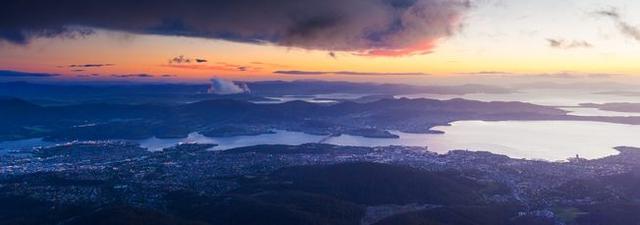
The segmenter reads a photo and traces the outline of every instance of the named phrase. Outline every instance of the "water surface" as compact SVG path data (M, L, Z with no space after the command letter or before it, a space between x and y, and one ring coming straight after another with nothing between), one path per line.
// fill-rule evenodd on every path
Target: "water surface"
M323 143L348 146L366 146L370 147L395 145L402 146L414 146L427 147L431 151L439 153L445 153L451 150L487 151L516 158L554 160L564 160L577 155L583 158L593 159L618 154L613 148L619 146L640 146L640 126L598 122L578 121L500 121L496 122L476 121L458 121L449 126L440 126L433 129L444 131L446 134L414 134L392 131L392 133L399 135L399 139L370 138L348 135L333 137L314 135L297 132L277 130L272 134L265 134L254 136L245 136L210 138L197 133L191 133L187 138L167 139L151 138L133 141L152 151L157 151L183 143L218 144L210 150L223 150L232 148L265 144L276 144L297 145L307 143ZM0 151L26 149L43 146L50 146L57 143L44 142L40 138L18 141L0 142Z
M618 154L613 148L619 146L640 146L640 126L597 122L575 121L502 121L496 122L474 121L458 121L449 126L437 127L433 129L444 131L443 135L423 134L411 134L399 132L393 132L399 135L400 139L383 139L367 138L345 135L329 139L327 143L343 145L374 146L394 145L417 146L428 146L429 150L439 153L445 153L451 150L462 150L485 151L509 156L514 158L541 159L553 161L558 160L564 160L577 155L583 158L593 159Z

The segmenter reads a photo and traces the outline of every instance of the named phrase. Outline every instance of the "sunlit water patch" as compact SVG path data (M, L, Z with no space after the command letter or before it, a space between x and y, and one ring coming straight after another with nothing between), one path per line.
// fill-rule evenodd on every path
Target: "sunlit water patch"
M134 141L150 151L157 151L183 143L217 144L212 150L222 150L240 147L267 144L276 144L297 145L307 143L323 143L350 146L366 146L370 147L395 145L400 146L414 146L427 147L431 151L439 153L445 153L451 150L487 151L516 158L554 160L564 160L578 155L583 158L593 159L618 154L613 148L617 146L640 146L640 126L597 122L579 121L502 121L496 122L474 121L458 121L449 126L434 127L434 129L444 131L444 134L412 134L395 131L391 132L400 136L396 139L376 138L370 138L348 135L333 137L278 130L271 134L265 134L253 136L219 137L207 137L197 133L192 133L187 138L167 139L151 138ZM29 140L1 142L0 147L1 151L49 146L56 143L44 142L40 139L29 139Z
M632 146L640 146L640 126L597 122L577 121L503 121L497 122L475 121L458 121L449 126L444 126L433 128L445 132L445 134L415 134L392 131L401 137L396 139L376 138L368 138L350 135L344 135L328 138L324 136L305 134L300 132L278 131L273 134L266 134L255 136L247 136L216 138L210 138L194 133L183 139L163 139L151 138L139 142L142 146L151 150L160 150L164 148L173 146L181 142L206 143L219 144L213 150L220 150L262 144L281 144L296 145L306 143L323 143L350 146L366 146L370 147L395 145L428 147L431 152L445 153L451 150L487 151L516 158L555 160L564 160L578 155L583 158L594 159L616 154L614 147L623 145Z
M445 153L451 150L464 150L487 151L516 158L555 160L564 160L578 155L583 158L593 159L618 154L614 147L623 145L632 146L640 146L640 126L595 122L573 121L504 121L496 122L474 121L459 121L447 126L433 128L446 132L442 135L422 134L413 134L394 132L401 137L397 139L378 139L358 137L345 135L328 140L327 143L346 145L373 146L390 145L421 146L428 146L429 150L440 153Z

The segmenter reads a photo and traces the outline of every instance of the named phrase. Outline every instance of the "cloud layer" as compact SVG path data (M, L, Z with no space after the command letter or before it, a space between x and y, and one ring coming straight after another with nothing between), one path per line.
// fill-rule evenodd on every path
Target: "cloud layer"
M608 17L612 19L616 24L619 30L622 34L634 39L637 41L640 41L640 27L636 26L633 25L623 19L616 8L612 8L607 10L603 10L595 12L598 15Z
M68 65L69 68L84 68L101 67L106 67L113 66L116 64L71 64L73 65Z
M292 75L332 75L330 74L337 75L351 75L374 76L415 76L428 75L430 74L418 72L367 72L345 71L311 71L289 70L280 70L272 72L275 74Z
M36 73L26 72L7 70L0 70L0 78L6 77L15 78L24 78L28 77L41 78L54 77L59 76L59 74L41 73Z
M582 40L574 40L556 39L551 38L547 39L549 46L553 48L564 49L588 48L590 48L594 46L590 43L586 41Z
M382 55L391 56L426 53L430 52L438 40L454 34L459 28L461 18L470 6L469 0L264 0L186 0L182 1L166 0L141 0L137 1L121 0L63 0L55 1L35 0L5 1L0 8L0 39L19 44L26 44L33 37L75 36L91 34L91 30L86 28L98 28L145 34L175 35L221 39L240 42L269 43L284 46L335 51L348 51L366 55Z
M208 88L208 93L213 94L223 95L238 94L246 93L250 92L250 91L246 84L236 84L235 82L227 80L214 78L215 79L211 79L211 84L209 90Z

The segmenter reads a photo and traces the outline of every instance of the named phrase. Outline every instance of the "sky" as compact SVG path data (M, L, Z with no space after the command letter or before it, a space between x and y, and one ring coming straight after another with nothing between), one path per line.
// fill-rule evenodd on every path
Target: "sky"
M272 0L236 0L138 1L62 0L58 1L30 0L11 0L0 6L0 70L56 75L59 80L95 80L108 79L141 80L147 79L189 81L207 80L214 77L242 80L293 79L384 80L411 80L429 77L447 78L461 75L472 76L499 75L530 76L535 75L631 76L640 75L640 14L640 2L629 0L451 0Z

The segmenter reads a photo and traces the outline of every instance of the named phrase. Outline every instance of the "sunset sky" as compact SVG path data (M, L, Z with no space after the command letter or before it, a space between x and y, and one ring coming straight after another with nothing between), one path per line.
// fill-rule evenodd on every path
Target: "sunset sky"
M629 0L472 0L397 0L311 1L278 0L278 4L257 0L223 1L193 1L202 3L182 7L177 1L141 1L135 4L117 0L105 5L98 1L65 0L54 1L25 0L7 4L0 9L0 70L60 74L57 79L145 78L144 74L156 79L191 80L205 80L215 76L233 79L275 79L296 77L303 79L366 77L370 79L392 77L448 76L458 74L498 74L521 75L548 74L610 74L639 75L640 68L640 2Z

